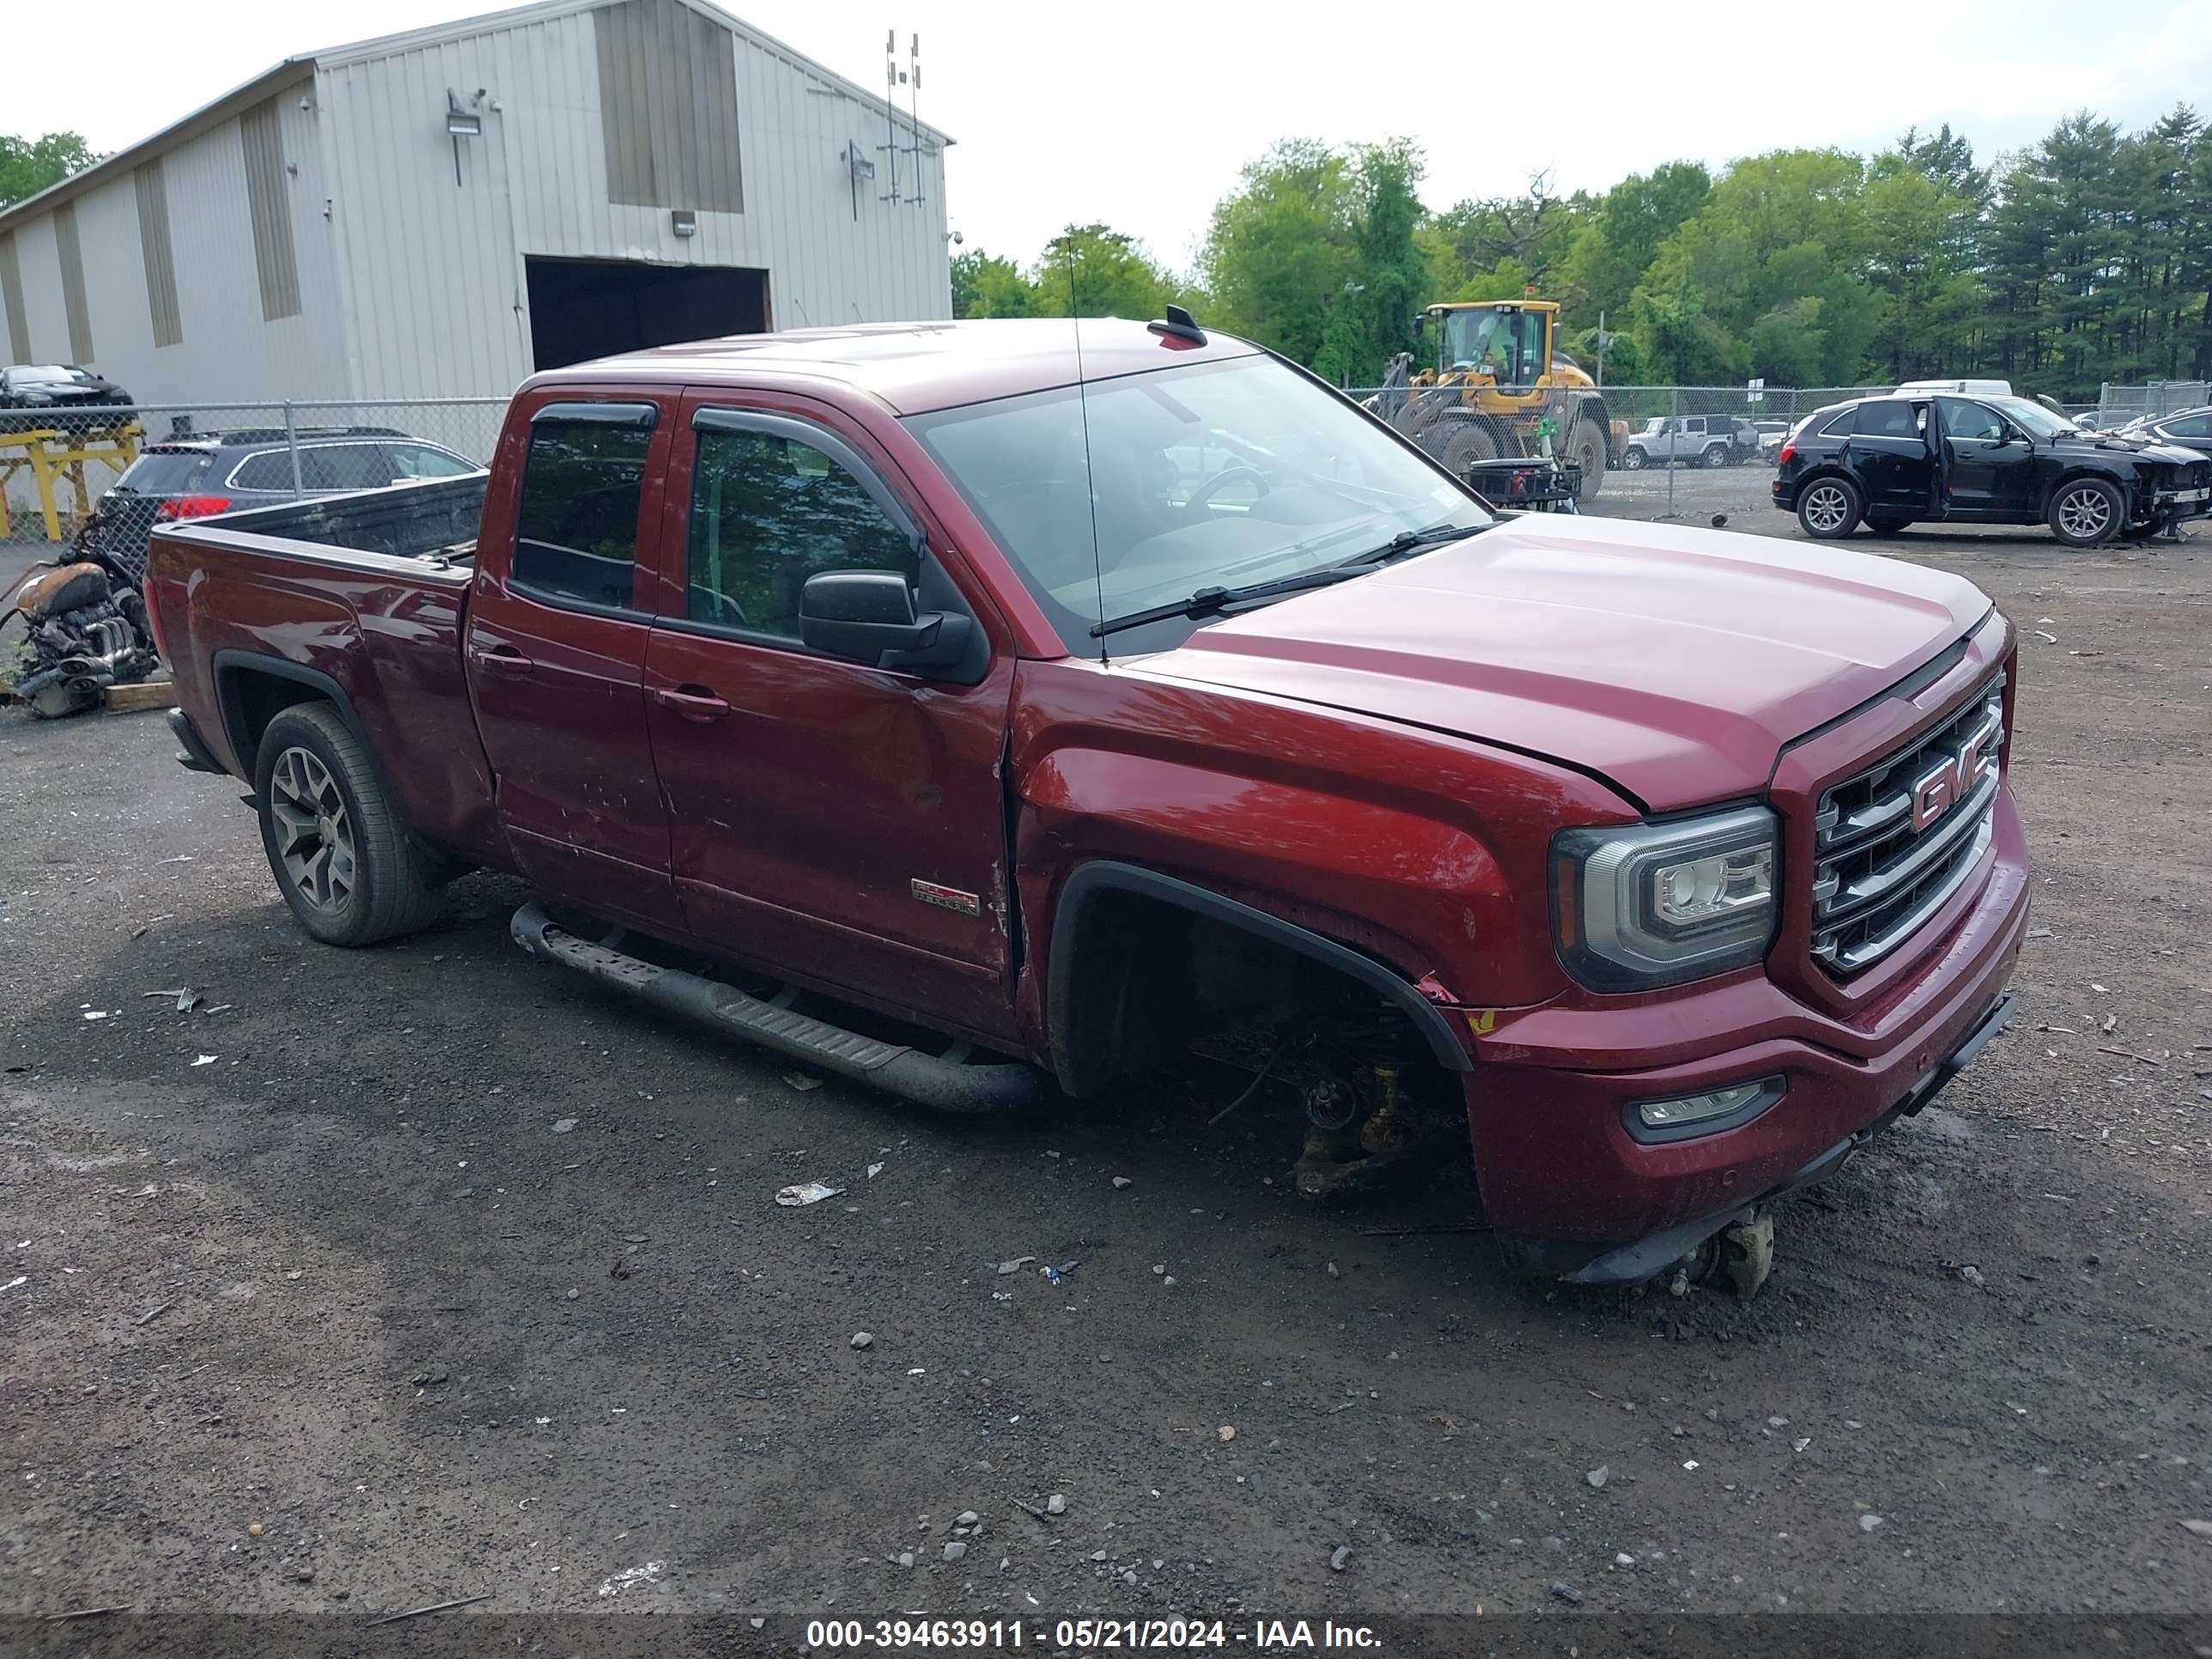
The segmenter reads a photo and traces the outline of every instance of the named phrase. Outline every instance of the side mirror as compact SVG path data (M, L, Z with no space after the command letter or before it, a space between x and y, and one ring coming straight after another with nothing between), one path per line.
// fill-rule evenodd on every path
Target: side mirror
M964 616L939 611L917 614L908 580L898 572L851 570L821 573L808 578L802 592L799 618L801 641L811 649L873 667L895 667L917 672L957 665L965 654L971 621Z

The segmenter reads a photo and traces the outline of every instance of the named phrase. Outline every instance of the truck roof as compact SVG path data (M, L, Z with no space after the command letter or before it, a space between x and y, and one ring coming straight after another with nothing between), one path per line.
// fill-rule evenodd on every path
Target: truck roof
M1204 345L1152 332L1146 324L1118 319L1082 319L1079 354L1077 325L1066 319L998 319L961 321L860 325L730 337L654 348L540 373L524 389L630 380L656 386L833 383L873 396L900 415L914 414L1188 362L1251 356L1260 349L1236 337L1210 333Z

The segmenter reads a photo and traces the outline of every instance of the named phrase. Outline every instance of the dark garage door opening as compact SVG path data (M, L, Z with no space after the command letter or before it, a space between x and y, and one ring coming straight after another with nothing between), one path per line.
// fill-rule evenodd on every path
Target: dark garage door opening
M752 269L659 265L634 262L525 258L535 368L544 370L647 347L728 335L765 331L768 326L767 272Z

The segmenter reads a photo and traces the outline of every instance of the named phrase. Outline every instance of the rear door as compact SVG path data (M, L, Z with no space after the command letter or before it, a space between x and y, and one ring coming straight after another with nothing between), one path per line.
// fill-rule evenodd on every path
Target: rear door
M1854 471L1867 490L1869 511L1926 517L1935 513L1935 459L1930 445L1932 416L1928 400L1897 399L1875 400L1858 405L1856 428L1849 444Z
M857 422L807 399L741 402L739 392L694 393L675 432L662 554L663 607L648 649L644 687L660 787L671 811L673 872L692 933L718 948L886 1008L992 1038L1014 1033L1006 900L1005 802L1000 778L1012 665L1009 645L994 641L967 684L869 666L812 652L799 638L798 603L808 576L837 569L897 570L920 589L922 609L965 608L988 633L997 627L948 565L945 540L904 478Z
M639 570L638 550L658 525L675 397L626 391L599 396L568 389L538 394L517 409L526 427L511 427L485 511L465 647L469 684L484 746L495 774L497 810L524 872L550 896L667 934L681 933L683 922L670 866L669 822L653 770L642 685L654 576Z
M2035 501L2035 465L2033 448L1998 412L1975 400L1957 397L1939 397L1936 401L1942 436L1946 509L1962 515L2002 517L2032 513Z

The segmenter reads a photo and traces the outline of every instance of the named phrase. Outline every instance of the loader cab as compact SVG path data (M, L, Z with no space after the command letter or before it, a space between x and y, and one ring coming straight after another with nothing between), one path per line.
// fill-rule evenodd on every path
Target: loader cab
M1552 314L1549 310L1501 302L1494 305L1442 306L1431 307L1426 316L1437 337L1437 374L1485 378L1501 388L1534 386L1549 367Z

